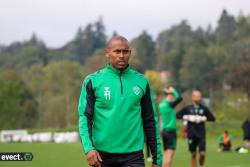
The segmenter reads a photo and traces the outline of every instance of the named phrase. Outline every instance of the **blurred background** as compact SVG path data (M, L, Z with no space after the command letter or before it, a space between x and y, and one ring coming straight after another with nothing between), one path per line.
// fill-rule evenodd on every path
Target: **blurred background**
M160 76L161 72L165 71L168 82L182 92L184 99L180 107L190 103L190 91L195 88L200 89L206 102L213 112L217 119L216 123L208 124L208 138L216 143L215 137L227 129L235 136L236 144L241 145L243 136L241 125L250 115L250 0L212 0L208 1L196 0L176 1L166 0L129 0L125 1L109 0L104 1L98 0L0 0L0 130L9 130L26 129L29 134L41 132L76 132L78 115L77 111L78 99L83 79L88 74L104 67L107 61L104 56L103 51L106 41L118 34L127 37L131 43L132 51L131 66L145 75L150 80L155 96L157 105L163 95L161 91L163 87ZM27 146L15 146L0 144L0 151L6 151L25 148ZM243 158L239 166L245 167L250 163L249 157ZM82 158L82 154L81 150L78 156ZM80 150L80 142L76 147ZM34 152L41 153L34 148ZM177 123L180 128L182 123ZM215 151L215 146L210 151ZM212 167L216 167L215 163Z

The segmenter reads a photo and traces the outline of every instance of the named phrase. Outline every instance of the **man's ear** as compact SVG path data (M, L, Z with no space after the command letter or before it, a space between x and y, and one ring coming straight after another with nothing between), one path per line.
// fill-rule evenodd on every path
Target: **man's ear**
M109 57L108 51L109 52L107 48L105 48L104 53L105 51L105 55L108 59Z

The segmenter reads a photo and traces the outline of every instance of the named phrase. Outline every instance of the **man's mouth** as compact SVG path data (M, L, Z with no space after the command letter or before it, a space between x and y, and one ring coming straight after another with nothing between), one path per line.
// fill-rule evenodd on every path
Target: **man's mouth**
M119 61L118 64L119 65L125 65L127 64L123 61Z

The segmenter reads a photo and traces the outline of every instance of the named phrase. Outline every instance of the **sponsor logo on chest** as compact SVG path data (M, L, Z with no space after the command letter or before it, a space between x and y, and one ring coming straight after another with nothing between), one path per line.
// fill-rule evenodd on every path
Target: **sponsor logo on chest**
M104 86L103 95L106 101L107 100L111 100L111 91L110 87L106 86L105 88ZM133 86L132 90L133 94L137 96L141 93L141 89L137 86Z
M190 109L190 113L193 114L198 114L203 115L204 113L204 109L200 108L192 108L194 109Z
M104 96L106 100L110 100L111 98L111 96L110 87L104 87Z
M133 91L135 95L139 95L140 93L140 88L138 86L134 86L133 89Z

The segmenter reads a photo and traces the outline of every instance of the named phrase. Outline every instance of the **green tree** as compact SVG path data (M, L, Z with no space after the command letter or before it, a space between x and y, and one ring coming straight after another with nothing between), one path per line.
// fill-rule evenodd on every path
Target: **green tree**
M95 35L95 49L97 49L104 48L106 44L107 41L106 40L105 28L102 18L101 17L94 23Z
M161 68L161 69L170 71L172 74L173 83L178 87L180 86L179 72L182 66L182 60L184 55L186 51L182 47L178 49L174 49L169 52L169 53L164 56L162 56L161 62L164 63L164 68Z
M193 32L193 36L194 44L198 44L203 46L207 46L209 42L209 37L208 37L209 35L209 31L210 31L208 28L208 32L206 32L200 27L199 27Z
M36 102L35 101L30 91L27 86L21 79L16 71L12 70L6 70L0 74L0 116L1 114L0 121L0 129L10 129L29 128L35 126L37 118Z
M179 87L180 81L180 71L182 64L182 62L183 58L187 51L190 46L194 45L194 35L192 31L191 26L186 22L188 21L184 20L182 22L178 24L173 26L168 30L161 32L158 36L156 43L157 63L157 67L161 70L168 70L173 74L173 78L177 87Z
M250 35L250 19L246 17L242 14L240 14L237 20L236 27L236 34L238 38L242 38L249 37Z
M156 61L155 44L151 36L145 31L143 31L141 35L140 35L131 42L131 45L134 50L135 54L141 62L141 66L139 69L137 66L138 70L143 71L147 69L153 69L154 65L155 67Z
M83 77L81 77L81 71L80 64L76 62L64 61L54 62L47 65L44 69L44 75L42 85L43 92L42 97L42 123L44 127L67 127L76 124L77 120L77 106L79 93Z
M250 71L250 39L246 38L236 42L232 48L231 54L225 62L224 67L225 71L224 72L225 76L227 79L228 83L234 87L234 88L243 89L247 94L249 98L250 96L250 75L249 77Z
M42 41L37 38L35 34L34 33L30 39L31 40L26 41L22 43L16 42L5 48L4 48L0 54L0 63L1 69L13 68L17 68L20 69L24 67L31 66L32 64L39 63L45 65L47 64L49 60L47 54L47 50L46 46Z
M105 67L105 66L108 61L107 61L105 56L104 56L103 52L99 52L101 53L96 53L96 54L86 59L86 61L83 67L84 74L85 76L96 71L101 69Z
M180 81L182 88L186 89L198 88L207 92L208 88L209 88L211 83L209 81L209 73L212 67L211 65L211 61L203 47L191 47L188 51L184 58L182 63L182 67L180 70Z
M101 18L93 24L88 24L83 31L82 28L79 28L75 36L74 40L64 47L72 50L68 53L75 55L75 60L79 61L82 65L84 63L85 59L93 54L96 50L104 48L106 43L105 27Z
M145 73L146 78L149 80L150 84L151 87L155 95L157 95L157 96L162 93L162 90L163 86L164 86L160 76L160 73L156 71L150 70L146 70Z
M115 31L114 30L111 36L111 38L117 36L119 34Z
M225 64L225 60L227 59L229 55L229 51L224 47L218 46L220 45L211 44L206 48L206 52L208 56L211 61L211 69L209 72L209 76L208 80L210 81L212 88L217 89L221 89L225 80L225 72L224 68Z
M43 93L47 90L43 89L44 75L44 67L40 64L35 64L28 68L22 69L20 73L23 80L29 88L31 91L33 95L36 100L37 104L37 122L36 126L37 128L41 128L43 127L42 123L43 105Z
M179 47L183 47L185 48L190 46L191 45L190 41L191 42L193 37L193 33L191 27L187 22L186 20L182 20L180 24L172 26L169 30L167 30L160 32L157 38L156 47L157 45L157 53L160 54L164 54L169 52L173 49L178 49Z
M228 14L228 12L224 9L218 21L218 27L216 29L217 38L219 42L228 42L232 40L235 36L236 28L236 23L234 17L234 16Z
M80 62L80 63L84 63L85 58L93 53L95 49L95 38L96 40L94 29L93 31L93 26L92 24L88 24L83 31L81 28L79 28L73 43L75 45L76 53L76 60Z

